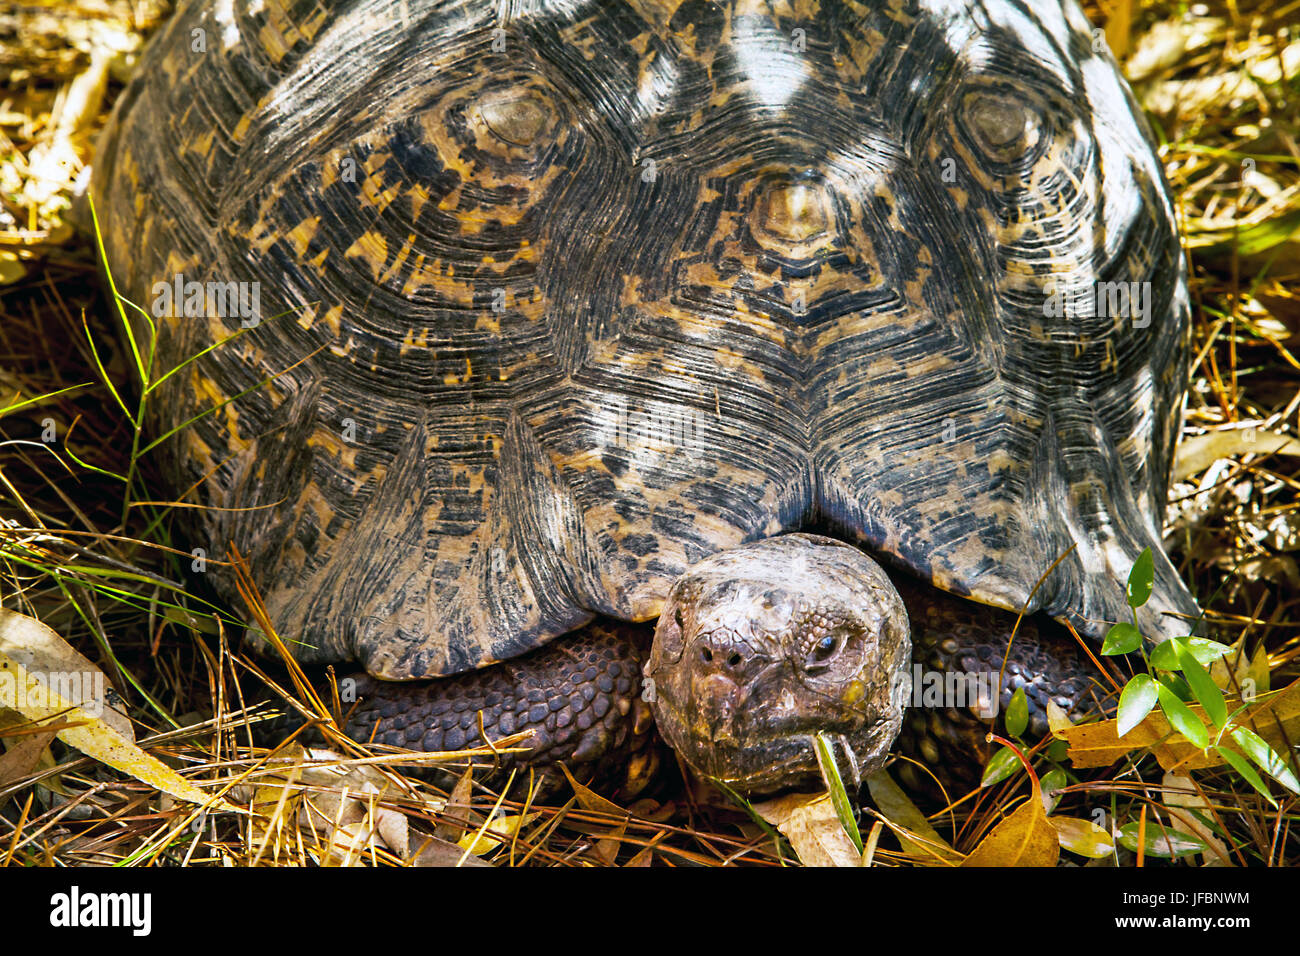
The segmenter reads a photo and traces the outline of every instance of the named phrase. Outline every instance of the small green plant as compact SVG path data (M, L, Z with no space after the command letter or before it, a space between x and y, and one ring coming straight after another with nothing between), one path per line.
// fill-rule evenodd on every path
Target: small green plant
M1151 549L1143 550L1130 572L1127 587L1127 602L1134 617L1133 623L1121 622L1111 627L1104 640L1101 654L1110 656L1138 653L1146 664L1146 672L1133 675L1121 692L1117 715L1117 733L1121 738L1144 721L1158 705L1172 728L1201 750L1212 749L1273 806L1277 805L1256 767L1294 793L1300 794L1300 781L1282 758L1258 735L1237 720L1253 701L1245 700L1230 713L1227 699L1205 668L1232 650L1225 644L1191 636L1170 638L1148 650L1136 622L1136 611L1148 601L1152 591L1154 569ZM1209 724L1190 706L1199 703ZM1235 742L1241 753L1224 745L1227 737Z

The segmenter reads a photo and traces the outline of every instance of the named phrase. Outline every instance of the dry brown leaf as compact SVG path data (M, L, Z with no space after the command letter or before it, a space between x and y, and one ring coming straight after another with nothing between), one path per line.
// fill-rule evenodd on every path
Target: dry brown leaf
M924 865L958 864L963 857L937 833L926 817L891 778L886 770L879 770L867 776L866 781L873 801L880 813L896 826L893 830L905 853ZM912 833L920 839L912 839L899 829Z
M1277 453L1300 457L1300 442L1293 438L1256 428L1233 428L1218 430L1190 437L1180 443L1177 451L1171 480L1180 481L1199 473L1210 467L1215 461L1248 454L1266 454Z
M472 855L467 856L461 847L433 836L418 834L412 839L416 846L416 852L411 861L412 865L418 867L490 867L491 864Z
M623 866L626 868L636 868L651 867L653 859L653 852L651 847L645 847Z
M615 826L606 837L598 839L592 849L605 865L610 866L615 864L627 827L627 820Z
M53 731L6 738L6 750L0 757L0 788L6 787L12 782L26 776L37 768L43 754L56 735Z
M465 832L465 825L456 821L469 819L469 813L472 802L473 770L471 765L462 775L453 789L443 810L444 814L451 819L440 822L435 826L434 835L437 839L454 845Z
M753 809L786 837L802 863L807 866L844 866L855 867L863 865L861 855L841 825L829 793L816 794L792 794L769 801L753 805Z
M1231 865L1226 845L1215 835L1213 830L1204 824L1190 812L1179 812L1194 810L1203 812L1207 817L1211 817L1209 802L1199 793L1189 776L1166 772L1162 780L1163 800L1175 828L1199 839L1205 843L1207 849L1203 856L1205 866Z
M561 762L560 766L571 785L580 806L589 811L608 814L620 818L626 818L630 816L629 812L601 796L578 782L572 775L566 766Z

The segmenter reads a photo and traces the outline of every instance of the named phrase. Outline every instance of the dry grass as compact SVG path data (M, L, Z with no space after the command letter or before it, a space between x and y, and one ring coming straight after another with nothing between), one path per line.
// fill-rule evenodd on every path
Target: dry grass
M0 4L0 64L9 74L0 93L0 410L0 602L42 620L96 662L126 699L142 746L242 809L205 816L71 750L45 751L34 766L0 758L0 859L18 864L153 863L224 864L473 863L556 865L779 865L791 854L747 814L670 773L658 791L622 807L582 787L560 805L530 800L522 780L507 800L464 779L451 793L407 776L343 740L318 760L292 741L275 754L251 746L246 704L261 695L258 663L239 656L234 625L187 591L181 556L168 547L166 507L146 460L129 497L110 474L125 472L132 427L104 385L88 340L92 336L114 382L129 380L87 247L66 224L67 207L131 52L161 14L157 3L116 0ZM1193 384L1171 509L1170 551L1226 637L1266 648L1276 688L1300 675L1300 458L1284 442L1300 430L1300 109L1300 36L1284 27L1300 20L1300 2L1109 5L1109 34L1157 128L1193 264L1196 349ZM1300 852L1294 800L1273 809L1239 778L1222 769L1192 775L1231 864L1290 864ZM1122 823L1144 818L1155 828L1171 813L1159 770L1148 757L1064 788L1060 807L1086 819L1099 806ZM959 850L968 851L1025 791L1021 778L964 798L932 822ZM873 854L877 865L908 861L885 835ZM11 753L35 729L11 722L0 729ZM310 700L297 691L307 712L329 714L328 702Z

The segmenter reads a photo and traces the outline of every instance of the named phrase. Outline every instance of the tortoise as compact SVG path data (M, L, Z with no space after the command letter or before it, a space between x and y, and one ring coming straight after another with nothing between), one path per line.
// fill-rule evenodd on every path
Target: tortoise
M1153 139L1111 57L1073 0L500 0L190 0L151 43L101 139L92 184L108 269L131 301L134 338L160 383L150 406L169 481L195 505L187 548L245 555L271 621L305 665L356 661L367 671L347 731L361 739L439 751L531 729L534 748L514 760L598 770L640 750L653 724L694 769L752 793L805 784L819 773L811 739L824 731L854 779L884 761L901 727L915 666L998 669L1017 609L1035 616L1016 637L1002 699L1023 684L1039 726L1048 700L1081 708L1090 676L1060 621L1095 639L1129 614L1120 582L1145 547L1154 554L1154 597L1135 617L1151 640L1185 633L1198 607L1162 547L1160 522L1189 368L1186 262ZM956 762L970 745L950 705L908 717L922 753ZM229 566L214 561L206 576L226 601L239 600Z

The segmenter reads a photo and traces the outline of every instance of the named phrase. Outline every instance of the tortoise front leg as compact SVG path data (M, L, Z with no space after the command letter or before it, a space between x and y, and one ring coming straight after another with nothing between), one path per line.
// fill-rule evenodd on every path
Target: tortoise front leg
M642 780L652 769L631 758L646 749L654 731L650 708L641 698L642 647L649 644L651 630L647 626L599 621L524 656L464 674L428 681L395 683L355 674L358 703L346 716L345 732L356 741L421 751L451 751L485 746L481 731L494 743L509 735L531 731L532 737L515 745L528 751L475 759L476 764L492 768L481 780L503 784L512 768L526 784L529 768L545 770L542 791L549 791L565 779L556 766L563 762L579 781L625 774Z

